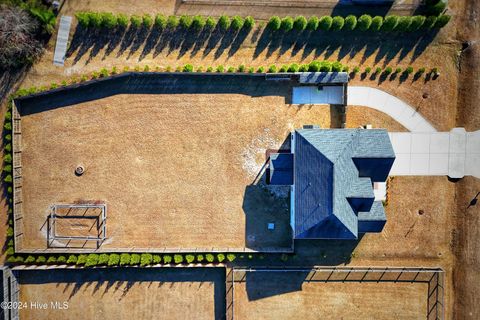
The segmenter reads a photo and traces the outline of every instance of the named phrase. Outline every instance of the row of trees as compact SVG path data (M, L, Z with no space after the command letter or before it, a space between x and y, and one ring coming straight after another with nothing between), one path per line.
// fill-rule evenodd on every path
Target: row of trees
M203 263L216 263L233 262L237 257L234 253L225 254L221 253L217 254L169 254L156 254L144 253L140 254L132 253L123 253L119 254L113 253L105 253L99 254L95 253L87 254L76 254L64 255L60 254L42 255L30 255L24 256L20 255L14 256L12 252L7 250L8 256L7 261L11 263L37 264L42 265L46 264L57 265L65 264L89 267L100 266L147 266L157 264L180 264Z
M272 16L266 26L273 31L282 30L286 32L293 30L299 31L308 30L338 31L342 30L351 31L355 30L368 31L396 31L411 32L421 30L429 30L433 28L440 28L446 25L450 19L450 15L430 16L417 15L413 16L402 16L390 15L385 17L379 16L374 17L365 14L358 17L351 15L346 17L338 16L333 17L329 16L318 17L312 16L308 20L303 16L298 16L294 18L288 16L283 18ZM244 28L248 31L254 27L256 21L250 16L244 18L237 16L231 17L224 15L218 18L199 16L201 15L191 16L183 15L179 17L175 16L166 16L159 14L154 17L148 14L142 16L134 15L129 17L123 14L116 15L106 12L78 12L76 16L80 25L85 28L97 28L111 29L119 27L125 28L129 25L135 28L144 28L149 29L153 27L160 29L174 29L179 28L198 31L205 29L210 30L217 28L224 31L229 30L238 31Z

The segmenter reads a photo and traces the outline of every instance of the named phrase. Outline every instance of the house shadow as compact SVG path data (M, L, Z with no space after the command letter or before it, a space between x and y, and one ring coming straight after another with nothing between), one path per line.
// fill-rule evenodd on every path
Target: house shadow
M354 15L358 17L364 14L368 14L372 16L377 16L375 15L383 16L387 15L392 9L393 1L389 3L387 2L373 4L360 4L356 3L354 4L350 1L338 1L338 3L332 8L331 16L341 16L345 17L349 15ZM412 11L415 9L412 5Z

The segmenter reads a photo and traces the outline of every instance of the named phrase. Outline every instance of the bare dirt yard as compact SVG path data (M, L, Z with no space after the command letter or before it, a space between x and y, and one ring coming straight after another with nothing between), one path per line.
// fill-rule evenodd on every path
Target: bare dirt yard
M27 307L20 310L20 319L103 319L107 320L120 319L221 319L225 313L225 272L223 268L157 268L151 269L129 268L120 268L116 269L72 270L22 271L18 273L20 288L20 302L25 302ZM62 310L52 308L51 302L67 303L68 308ZM31 306L32 301L38 304L47 304L47 309L39 309Z
M303 319L307 320L314 319L425 319L427 311L428 284L424 283L348 282L303 282L305 276L300 273L290 272L272 274L267 272L260 274L247 274L247 282L235 283L234 288L234 315L236 319Z

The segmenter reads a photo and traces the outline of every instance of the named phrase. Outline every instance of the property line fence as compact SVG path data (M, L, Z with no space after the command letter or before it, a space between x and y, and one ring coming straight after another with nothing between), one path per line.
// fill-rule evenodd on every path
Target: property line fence
M21 145L22 141L21 122L20 114L16 106L14 101L12 101L12 153L13 157L12 161L13 179L13 208L14 236L15 242L14 240L15 251L21 248L24 236L23 229L23 212L22 208L23 206L22 183L22 160Z
M234 290L235 283L247 282L247 273L252 272L278 272L282 273L289 272L304 272L306 275L304 282L308 283L321 282L373 282L380 283L384 282L403 283L428 283L426 320L444 320L444 272L441 268L381 267L325 267L303 268L286 267L282 268L257 267L255 268L234 268L231 272L227 274L226 281L227 293L226 320L234 320ZM228 297L228 292L231 292L231 297ZM230 291L227 289L231 286Z
M19 287L15 273L9 268L5 266L1 266L2 278L1 277L2 285L2 290L0 300L5 304L0 310L0 319L9 320L19 320L19 308L14 305L19 302Z

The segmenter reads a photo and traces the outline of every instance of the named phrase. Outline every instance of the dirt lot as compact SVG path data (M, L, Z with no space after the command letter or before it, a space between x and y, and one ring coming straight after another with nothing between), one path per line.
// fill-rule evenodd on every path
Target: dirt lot
M303 282L304 276L294 273L283 273L285 274L247 276L247 281L234 284L234 314L236 319L320 319L425 319L427 308L428 284L424 283L402 283L316 282Z
M25 271L20 271L19 275L20 289L20 302L27 302L28 308L20 310L20 319L115 319L220 319L225 313L225 278L224 269L205 268L201 269L192 268L184 269L179 268L145 269L121 269ZM55 310L50 307L50 302L68 302L68 309L62 310ZM30 302L47 303L49 307L45 310L40 310L30 307Z

